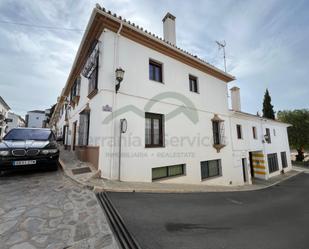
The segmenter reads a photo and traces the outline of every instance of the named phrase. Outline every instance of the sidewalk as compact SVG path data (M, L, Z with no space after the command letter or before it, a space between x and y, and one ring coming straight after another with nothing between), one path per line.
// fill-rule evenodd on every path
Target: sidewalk
M72 152L61 149L60 158L60 163L65 174L78 183L97 192L107 191L114 192L145 192L168 193L179 193L202 192L221 192L244 191L260 190L274 185L299 174L305 170L296 168L297 169L272 178L268 180L264 180L254 179L254 183L252 185L236 186L217 186L186 184L177 184L153 182L152 183L130 182L123 182L104 179L100 178L100 172L95 170L90 163L82 162L78 160ZM75 171L91 171L84 173L72 173Z

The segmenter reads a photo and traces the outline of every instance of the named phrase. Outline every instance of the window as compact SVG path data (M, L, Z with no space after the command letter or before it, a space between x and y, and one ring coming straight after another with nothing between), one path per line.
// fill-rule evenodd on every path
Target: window
M202 180L204 179L222 175L221 168L221 161L220 159L218 160L205 161L201 162L201 176Z
M276 131L277 130L273 129L273 135L276 136Z
M89 77L88 94L89 95L97 90L98 84L98 61L99 57L97 57L97 64L96 66L91 73Z
M76 101L76 97L79 96L80 96L80 89L81 79L79 76L74 82L74 83L71 89L70 98L71 101Z
M160 82L163 82L162 77L162 64L159 63L152 60L149 60L149 79L152 80Z
M276 172L274 171L278 171L279 168L278 165L277 153L272 153L274 154L269 154L267 155L268 159L268 163L269 173Z
M213 129L213 135L214 143L215 145L219 145L220 143L220 122L218 121L214 121L213 119L212 123Z
M253 138L256 139L257 139L257 136L256 127L253 126L252 128Z
M267 143L271 143L271 139L270 130L269 128L266 128L266 138L265 139Z
M146 113L145 114L145 146L148 147L163 147L163 121L164 117L162 114Z
M185 164L182 164L178 165L168 166L156 168L152 168L152 180L155 180L170 177L184 175L185 173Z
M242 129L241 125L237 124L236 126L237 130L237 137L238 139L242 139Z
M189 83L190 91L193 92L197 93L199 92L198 89L198 82L197 77L190 75L189 76Z
M287 159L286 154L286 152L281 152L281 158L282 164L282 168L284 168L288 167Z

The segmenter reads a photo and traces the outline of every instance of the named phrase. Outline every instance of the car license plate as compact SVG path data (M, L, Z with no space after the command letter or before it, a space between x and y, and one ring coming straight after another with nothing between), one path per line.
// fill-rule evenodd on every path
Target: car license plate
M24 161L14 161L13 164L15 166L27 165L31 165L36 164L36 160L28 160Z

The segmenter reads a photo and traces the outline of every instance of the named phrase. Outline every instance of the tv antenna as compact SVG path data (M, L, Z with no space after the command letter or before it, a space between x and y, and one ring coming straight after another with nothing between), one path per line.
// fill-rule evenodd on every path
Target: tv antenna
M223 49L224 66L225 73L226 71L227 73L226 66L226 55L225 51L226 43L225 41L222 42L216 41L219 50Z

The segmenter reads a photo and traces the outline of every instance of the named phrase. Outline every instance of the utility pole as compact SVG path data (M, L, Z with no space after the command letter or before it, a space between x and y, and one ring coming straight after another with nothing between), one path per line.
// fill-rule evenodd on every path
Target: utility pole
M226 55L225 51L226 43L225 41L221 42L217 41L216 42L218 46L219 50L223 49L224 66L225 73L226 71L227 73L226 64Z

